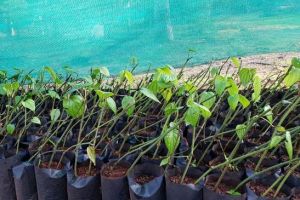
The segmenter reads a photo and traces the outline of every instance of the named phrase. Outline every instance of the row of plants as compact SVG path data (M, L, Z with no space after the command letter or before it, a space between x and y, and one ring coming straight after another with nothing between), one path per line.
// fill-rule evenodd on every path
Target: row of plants
M132 75L138 64L134 61L130 70L124 70L117 76L111 76L106 67L92 68L87 76L81 77L69 68L62 74L58 74L49 66L33 74L17 70L12 76L0 70L0 95L1 100L0 113L0 156L0 199L16 199L20 200L37 199L41 200L86 199L123 200L132 199L184 199L188 200L205 199L300 199L300 155L300 60L295 58L287 70L279 74L270 75L262 81L255 69L244 67L238 58L232 57L225 62L230 64L216 67L211 66L184 80L183 74L190 57L177 74L169 65L157 68L154 73L147 73L141 79ZM229 68L235 68L234 72L229 75Z

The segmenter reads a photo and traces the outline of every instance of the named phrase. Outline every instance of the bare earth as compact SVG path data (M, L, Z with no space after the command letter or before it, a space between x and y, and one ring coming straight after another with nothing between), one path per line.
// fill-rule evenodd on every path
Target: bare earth
M300 58L300 52L288 52L286 53L275 53L255 55L253 56L241 57L240 59L243 67L256 68L257 74L262 78L266 78L266 77L270 78L274 77L281 72L286 70L290 64L293 57ZM230 61L226 62L226 60L222 60L218 61L215 61L209 64L197 65L198 66L189 67L185 68L183 75L184 80L193 75L196 75L210 66L215 67L219 67L224 65L223 70L223 74L229 67L229 73L233 73L236 69ZM182 69L178 68L174 70L178 73ZM141 74L136 76L137 78L145 75L146 74Z

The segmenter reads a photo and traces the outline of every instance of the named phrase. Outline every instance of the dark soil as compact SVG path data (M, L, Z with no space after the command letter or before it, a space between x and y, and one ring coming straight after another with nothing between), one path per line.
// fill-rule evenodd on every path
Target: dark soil
M232 189L236 187L234 186L232 186L222 182L217 186L219 187L215 189L216 182L217 180L215 181L210 181L205 183L206 188L208 188L210 190L214 191L219 194L224 195L228 194L228 191L232 190Z
M102 173L104 176L114 178L122 177L126 175L128 169L129 168L121 165L117 165L115 166L109 166L105 167Z
M96 176L98 174L99 170L99 168L98 170L95 166L91 166L90 173L89 171L89 167L88 165L86 166L78 166L77 169L77 175L81 177Z
M43 162L38 166L41 168L51 169L55 169L62 170L64 167L65 166L61 163L54 161L52 161L49 167L49 162Z
M292 200L300 200L300 193L297 193L292 196Z
M136 183L137 183L141 185L148 183L154 179L155 177L151 175L141 175L135 178Z
M253 191L254 191L257 196L262 196L265 191L270 187L257 182L250 182L249 184L249 188ZM265 197L270 198L274 198L274 195L276 191L276 189L271 189ZM283 198L288 196L285 193L281 192L279 192L276 197L279 198Z
M183 181L183 184L193 184L195 183L197 179L195 178L190 177L186 176ZM182 176L171 176L170 179L170 181L177 184L181 184L181 180Z

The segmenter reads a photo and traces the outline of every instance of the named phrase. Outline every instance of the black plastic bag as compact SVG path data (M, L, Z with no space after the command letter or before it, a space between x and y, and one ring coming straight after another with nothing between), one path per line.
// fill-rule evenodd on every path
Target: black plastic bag
M206 200L246 200L246 194L244 188L239 190L239 192L241 195L221 194L210 189L206 186L204 186L203 195L203 199ZM235 177L224 176L221 182L227 185L228 185L232 186L232 190L233 189L239 184L241 180L237 179L233 178ZM219 174L213 174L206 177L206 182L208 181L212 181L217 182L218 178L220 177Z
M204 182L200 181L197 185L193 184L178 184L171 181L170 182L170 177L175 176L181 176L184 169L184 168L176 168L172 169L168 169L165 176L166 178L166 190L167 200L180 200L184 199L189 200L202 200L203 198L203 190ZM194 168L189 168L187 172L187 176L195 179L199 178L202 174L203 173L200 169Z
M35 160L35 167L34 165L35 171L36 180L38 195L38 199L41 200L66 200L68 199L67 194L67 172L70 168L70 166L69 161L65 158L62 159L62 163L64 167L65 168L61 169L40 168L39 165L40 162L47 162L50 160L51 154L43 154ZM60 154L55 154L53 161L59 162L58 161L60 160L61 156Z
M12 168L17 165L21 163L23 159L25 159L28 153L24 151L20 151L20 152L16 154L16 150L15 149L11 149L7 150L1 149L0 156L0 199L3 200L15 200L16 196L14 182Z
M287 195L286 196L286 197L281 198L277 197L273 198L275 197L270 198L258 196L254 191L253 192L249 186L250 183L249 182L246 186L247 192L247 200L288 200L291 198L292 192L291 188L287 187L289 186L283 185L283 186L280 191ZM265 176L265 177L257 179L254 179L251 181L260 183L268 187L269 187L276 181L276 177L272 176Z
M102 199L105 200L128 200L129 198L129 190L127 178L126 173L124 176L116 177L108 177L104 175L103 171L108 167L112 166L117 162L113 161L103 165L103 166L101 170L101 181L102 195ZM130 162L121 161L116 164L116 165L123 166L123 167L128 169L130 166Z
M164 200L165 198L165 193L164 176L164 172L163 168L157 165L148 163L138 165L134 167L134 169L129 172L127 177L128 179L130 194L131 200ZM142 175L147 175L154 176L155 178L149 182L142 185L138 184L135 179Z
M101 200L101 188L99 173L100 175L100 170L103 164L102 160L97 159L96 162L96 169L98 169L97 174L94 176L75 176L74 171L73 169L68 171L67 181L68 181L67 189L68 193L68 200ZM78 166L82 165L89 166L89 162L90 162L87 156L82 154L82 158L78 158Z
M13 170L14 179L16 194L17 199L20 200L38 200L37 192L35 175L34 170L34 165L28 162L24 162L19 165L14 167Z

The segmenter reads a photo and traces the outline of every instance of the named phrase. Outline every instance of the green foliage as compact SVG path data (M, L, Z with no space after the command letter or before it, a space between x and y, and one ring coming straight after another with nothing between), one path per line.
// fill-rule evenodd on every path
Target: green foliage
M36 107L35 104L34 100L30 99L25 100L27 101L22 101L21 103L23 106L24 107L34 112L35 112Z
M287 152L290 160L294 159L293 158L293 148L290 132L288 131L286 132L286 136L285 147Z
M291 63L293 67L294 66L296 68L300 68L300 59L298 58L293 58Z
M53 69L54 68L48 67L44 67L44 70L49 73L53 81L57 84L61 84L62 82L56 73Z
M65 97L63 100L63 106L67 113L67 114L73 118L77 118L81 117L84 113L86 108L85 102L82 96L78 95L73 95L69 97Z
M58 93L52 90L48 91L48 94L51 98L60 100L60 97Z
M287 87L290 87L296 83L300 81L300 68L292 67L287 76L285 77L284 82Z
M269 122L270 123L272 124L273 122L273 116L272 109L270 105L266 105L265 107L264 105L264 111L265 113L266 111L265 116Z
M90 146L87 148L87 153L88 157L90 160L94 165L95 167L96 165L96 151L94 147Z
M220 96L224 91L226 87L227 83L227 79L225 77L218 75L217 77L216 75L215 82L215 89L216 93Z
M170 125L170 127L166 129L164 135L165 133L164 140L165 144L168 150L168 154L171 155L173 155L180 142L180 137L179 130L176 124L171 122Z
M241 124L237 125L235 129L236 131L237 137L238 135L239 140L243 140L245 138L247 131L246 133L247 129L247 126L244 124Z
M15 129L15 125L13 124L9 124L6 126L6 130L9 135L12 135L14 133Z
M284 138L281 136L273 136L271 139L270 143L269 144L269 148L271 149L277 147L282 140Z
M115 102L113 98L109 97L106 99L106 103L107 102L109 108L116 114L117 112L117 107Z
M236 94L232 96L229 96L227 99L227 100L231 110L235 110L239 102L239 96L240 95Z
M248 107L250 105L250 101L244 96L240 94L239 95L239 101L242 105L244 109Z
M200 96L200 103L204 105L206 108L210 109L215 103L216 99L216 95L212 92L207 92L205 91L201 93Z
M131 72L127 70L123 70L122 72L121 70L120 77L122 81L127 80L130 85L133 85L134 83L134 77L132 73Z
M183 107L177 107L175 103L173 102L172 102L168 104L167 105L164 110L164 112L165 116L169 116L181 109Z
M240 68L241 66L240 60L236 57L231 57L231 60L235 67Z
M259 77L260 76L255 76L253 79L253 86L254 92L252 94L252 99L254 102L258 102L260 99L262 85L261 87L261 81Z
M239 75L241 83L245 86L247 86L253 79L256 73L256 70L255 69L247 68L243 68L239 71Z
M237 85L233 79L232 78L228 78L227 83L227 85L228 89L227 89L230 95L232 95L232 96L237 94L239 93L239 89Z
M6 92L7 96L12 96L19 88L19 84L18 82L15 82L11 83L7 83L2 85L3 91Z
M61 114L59 109L52 109L50 113L50 118L52 123L56 122L60 116L60 114Z
M37 117L33 117L31 121L31 122L35 124L39 124L40 126L41 122L40 119Z
M124 96L122 100L122 107L124 111L125 109L125 113L126 112L128 116L132 116L133 113L135 109L135 99L133 97L129 96Z
M143 87L143 88L140 89L140 92L144 95L153 100L159 103L160 103L160 102L156 96L152 91L148 89Z

